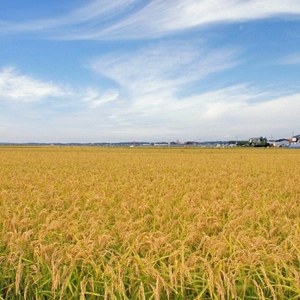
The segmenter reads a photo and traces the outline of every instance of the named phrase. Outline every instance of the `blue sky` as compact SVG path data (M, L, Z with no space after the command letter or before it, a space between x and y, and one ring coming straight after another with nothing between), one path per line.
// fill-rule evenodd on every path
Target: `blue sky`
M76 142L153 141L194 140L198 141L213 140L247 139L253 136L280 138L300 133L300 0L175 0L171 1L155 0L101 0L97 1L65 0L42 1L38 0L1 0L0 5L0 142Z

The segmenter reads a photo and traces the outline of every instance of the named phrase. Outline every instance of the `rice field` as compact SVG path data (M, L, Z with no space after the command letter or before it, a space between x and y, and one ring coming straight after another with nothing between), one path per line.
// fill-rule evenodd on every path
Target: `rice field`
M0 147L0 299L240 299L300 299L300 152L296 150L280 149L184 149L65 147Z

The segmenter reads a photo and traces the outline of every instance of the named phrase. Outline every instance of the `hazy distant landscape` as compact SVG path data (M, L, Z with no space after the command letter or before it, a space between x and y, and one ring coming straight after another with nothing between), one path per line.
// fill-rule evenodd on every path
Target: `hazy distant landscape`
M28 143L6 143L0 142L0 145L7 146L78 146L111 147L175 147L196 147L211 148L218 147L216 148L239 147L274 147L278 148L282 147L287 148L300 148L300 135L296 135L289 138L284 138L276 140L261 137L251 138L248 140L241 140L219 141L210 141L200 142L192 141L180 142L179 140L170 142L166 141L152 142L143 141L143 142L138 141L126 142L106 142L84 143L40 143L34 142Z

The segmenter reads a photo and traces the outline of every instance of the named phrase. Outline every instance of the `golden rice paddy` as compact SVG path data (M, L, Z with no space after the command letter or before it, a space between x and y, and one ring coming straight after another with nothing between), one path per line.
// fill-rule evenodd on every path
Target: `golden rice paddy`
M0 155L0 299L240 299L300 299L300 154L298 150L278 149L177 149L70 147L58 147L16 148L1 147Z

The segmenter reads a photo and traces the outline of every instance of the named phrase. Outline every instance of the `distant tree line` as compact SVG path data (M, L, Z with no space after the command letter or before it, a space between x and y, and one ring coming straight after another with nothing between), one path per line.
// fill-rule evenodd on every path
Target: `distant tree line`
M244 140L236 142L237 146L246 147L266 147L270 146L270 145L267 140L267 138L260 137L258 138L252 138L248 140Z

